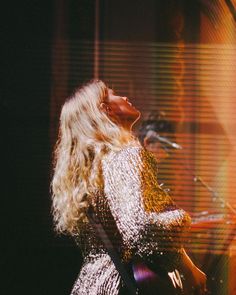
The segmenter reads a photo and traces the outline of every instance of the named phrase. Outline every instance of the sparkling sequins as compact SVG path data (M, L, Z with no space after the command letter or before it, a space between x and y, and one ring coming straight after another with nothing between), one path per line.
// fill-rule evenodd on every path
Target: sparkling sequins
M180 252L183 242L183 233L190 221L189 215L175 205L169 195L158 186L157 175L157 165L154 157L140 146L129 146L119 151L107 153L102 162L102 167L104 182L104 191L100 191L95 197L96 201L94 207L102 223L121 256L124 261L128 261L132 257L137 255L170 271L178 262ZM80 242L80 246L83 250L86 262L83 267L73 289L72 295L83 294L109 294L113 295L118 294L120 286L119 276L109 256L89 225L85 223L81 226ZM85 293L91 289L95 293ZM105 293L108 287L110 293Z

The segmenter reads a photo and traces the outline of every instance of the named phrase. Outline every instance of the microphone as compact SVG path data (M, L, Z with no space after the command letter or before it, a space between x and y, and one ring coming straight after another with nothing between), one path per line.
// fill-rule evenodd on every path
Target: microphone
M150 130L147 132L146 139L146 140L150 142L154 142L158 141L169 146L174 149L182 149L182 146L176 143L171 141L165 137L163 137L157 134L155 131Z

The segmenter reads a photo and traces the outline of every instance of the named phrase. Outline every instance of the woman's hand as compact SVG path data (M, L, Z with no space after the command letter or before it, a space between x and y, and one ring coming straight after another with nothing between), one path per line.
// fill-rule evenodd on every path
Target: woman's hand
M184 249L183 252L183 257L181 265L181 270L180 270L183 276L183 279L184 293L191 295L201 295L206 294L207 291L206 286L206 275L200 269L195 266L189 257L186 253Z
M192 269L191 269L182 275L184 275L184 292L185 290L186 294L197 295L201 295L206 294L207 289L206 288L206 275L199 269L194 265L193 265Z

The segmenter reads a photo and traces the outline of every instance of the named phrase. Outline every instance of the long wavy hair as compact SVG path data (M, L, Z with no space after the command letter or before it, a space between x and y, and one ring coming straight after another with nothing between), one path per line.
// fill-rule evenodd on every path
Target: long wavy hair
M61 112L59 128L59 134L54 153L54 173L52 181L52 209L56 232L73 234L77 233L79 221L86 221L85 211L89 205L89 197L97 190L103 189L103 184L101 166L101 160L105 153L111 150L118 150L133 140L132 134L110 119L108 115L100 107L101 103L105 101L108 94L108 88L102 81L99 80L90 82L79 89L66 101L62 108Z

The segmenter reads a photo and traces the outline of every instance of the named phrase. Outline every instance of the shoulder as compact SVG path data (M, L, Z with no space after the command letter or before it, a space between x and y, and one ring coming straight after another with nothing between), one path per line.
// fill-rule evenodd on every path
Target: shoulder
M156 166L157 164L156 160L153 154L145 149L140 143L136 142L125 146L121 149L117 151L111 151L104 157L103 162L103 163L116 165L116 166L122 163L128 163L136 165L140 165L148 163Z

